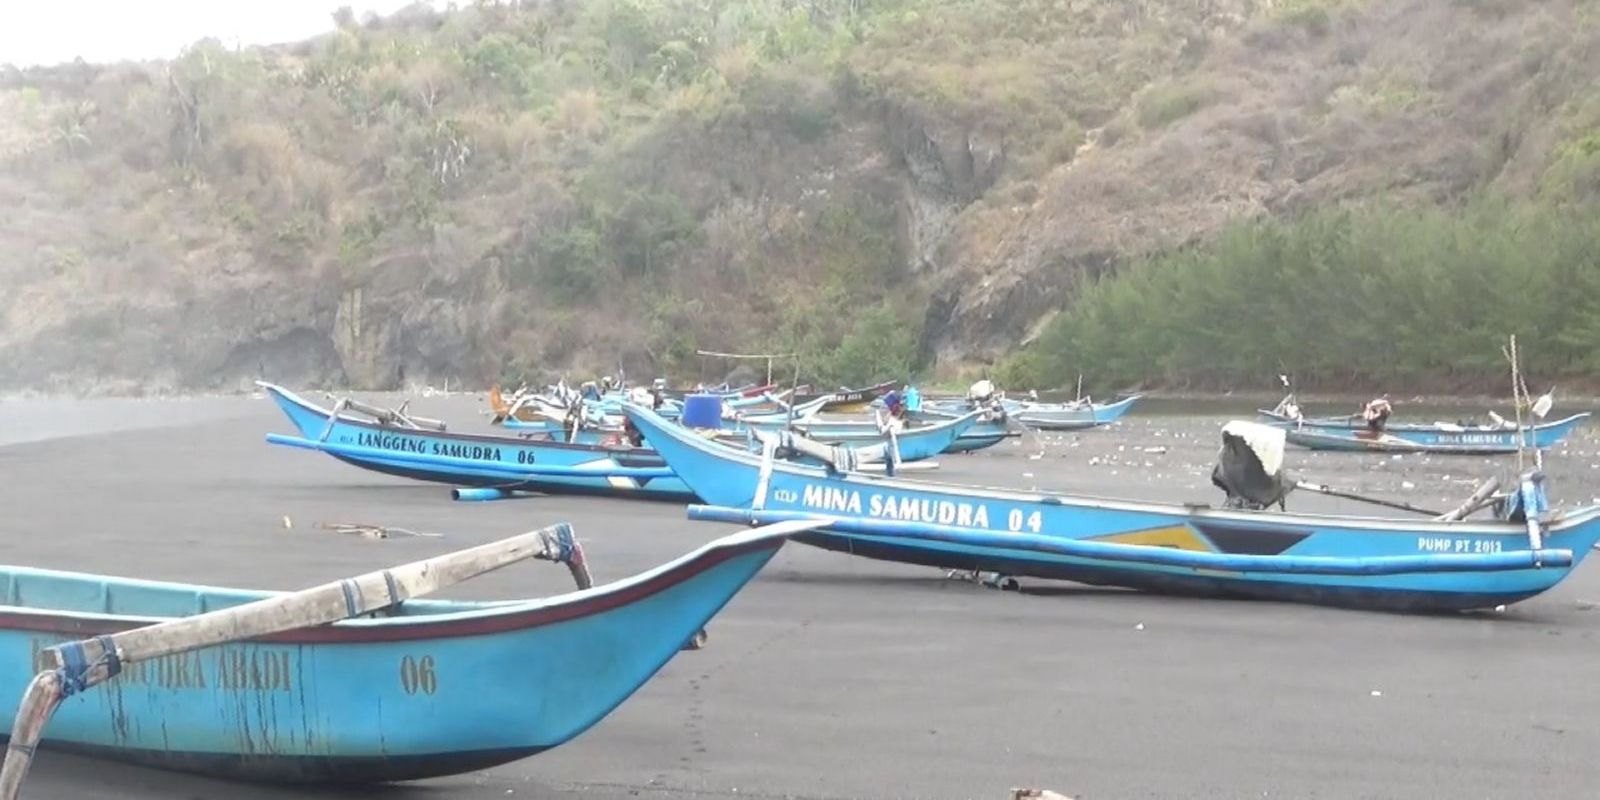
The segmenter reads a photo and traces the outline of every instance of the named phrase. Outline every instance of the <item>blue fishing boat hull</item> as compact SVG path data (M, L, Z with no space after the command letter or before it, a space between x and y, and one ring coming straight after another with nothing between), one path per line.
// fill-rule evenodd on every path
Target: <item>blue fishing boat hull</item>
M336 445L328 454L346 463L383 474L459 486L503 488L518 491L631 497L676 502L692 501L696 496L675 475L638 477L627 473L665 469L665 462L651 450L524 438L436 432L397 428L340 416L329 431L329 412L276 385L259 383L306 440ZM521 471L540 467L582 469L616 474L579 475L525 474Z
M1004 400L999 404L1009 419L1026 428L1056 432L1088 429L1111 424L1126 414L1144 395L1132 395L1116 402L1104 404L1086 403L1078 405L1011 400ZM945 415L963 413L974 405L971 400L959 399L932 402L925 405L925 411Z
M972 412L963 416L926 425L904 429L895 436L901 461L911 462L931 458L950 450L958 440L977 424L982 412ZM815 420L794 423L794 430L816 441L826 444L857 446L869 446L888 442L888 437L871 422L834 422ZM787 426L780 424L755 425L756 429L774 432L784 430Z
M1008 408L1008 416L1025 427L1048 431L1062 431L1083 430L1111 424L1121 418L1141 399L1143 395L1133 395L1115 402L1106 404L1087 403L1078 407L1065 407L1059 404L1038 404L1026 402L1019 403L1015 409Z
M961 434L946 450L947 453L960 453L971 452L992 447L1009 438L1021 437L1021 432L1012 430L1004 418L981 418ZM908 416L915 421L934 422L957 418L961 414L950 412L925 410L909 412Z
M1566 577L1600 538L1600 506L1570 512L1547 528L1540 551L1530 553L1526 526L1501 522L1436 522L1239 511L972 488L930 482L834 475L796 465L774 464L763 482L761 461L749 455L718 450L679 435L643 409L628 408L630 415L676 472L709 503L724 507L827 517L836 521L826 529L795 537L806 544L892 561L1159 591L1275 599L1394 610L1462 610L1511 603L1542 593ZM1425 557L1414 571L1373 573L1383 559ZM1306 559L1331 559L1343 569L1324 572L1294 570ZM1105 545L1121 545L1147 560L1105 556ZM937 535L941 530L975 532L982 537L957 540ZM1239 556L1267 556L1266 561L1238 561Z
M542 600L503 603L407 602L392 616L365 618L189 652L127 666L120 677L65 700L46 729L45 748L82 752L159 767L261 781L362 783L411 780L478 770L555 748L597 723L668 662L780 548L784 537L757 531L713 542L689 555L628 580ZM268 594L19 568L0 569L0 724L9 731L37 654L44 647L261 599Z
M1411 424L1387 425L1383 431L1375 432L1361 426L1341 422L1321 423L1309 421L1299 425L1278 415L1264 414L1275 426L1284 428L1289 443L1317 450L1391 452L1420 452L1440 454L1479 455L1513 454L1519 449L1519 443L1526 448L1546 449L1557 445L1590 415L1586 412L1526 429L1520 433L1514 429Z

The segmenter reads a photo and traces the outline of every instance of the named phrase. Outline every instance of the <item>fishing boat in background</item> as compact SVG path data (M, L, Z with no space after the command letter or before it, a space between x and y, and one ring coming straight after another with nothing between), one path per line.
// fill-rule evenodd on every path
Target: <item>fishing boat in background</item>
M456 492L459 499L488 499L516 492L610 495L679 502L692 501L695 497L655 452L623 442L609 445L573 443L546 438L491 436L445 432L442 425L426 426L406 422L405 418L365 412L369 419L360 419L348 413L321 408L274 384L258 382L299 432L300 436L268 435L268 443L319 451L352 465L384 474L483 490L480 494Z
M1590 412L1582 412L1549 422L1538 421L1525 424L1506 419L1490 411L1488 423L1469 421L1420 423L1397 423L1388 421L1393 409L1386 395L1369 401L1360 412L1346 416L1310 418L1303 416L1294 394L1290 393L1272 409L1258 409L1258 414L1270 424L1286 429L1289 443L1315 450L1474 455L1505 455L1528 449L1547 449L1558 444L1589 416ZM1552 394L1546 393L1530 409L1534 420L1543 420L1551 408Z
M988 406L1000 409L1006 418L1025 428L1053 432L1083 430L1109 425L1124 416L1143 396L1134 395L1111 403L1099 404L1090 402L1076 403L1042 403L1030 401L1001 400ZM957 400L933 404L925 413L951 414L975 407L973 403Z
M791 420L778 419L770 422L747 422L745 427L765 431L792 430L818 442L829 444L873 444L887 441L891 423L903 453L918 453L915 457L908 455L906 460L930 457L947 451L969 430L978 423L985 412L972 411L960 416L947 418L920 425L902 425L881 419L861 420L837 420L814 418Z
M1425 520L1269 512L1274 493L1252 493L1250 505L1236 499L1239 470L1220 463L1212 481L1227 486L1230 508L1045 494L856 475L774 461L700 441L641 406L623 409L649 442L709 506L693 511L698 518L752 522L823 518L828 527L796 536L796 541L862 556L937 567L1177 593L1270 599L1393 610L1467 610L1513 603L1546 591L1568 576L1600 538L1600 505L1565 511L1548 509L1541 475L1524 476L1512 493L1491 497L1500 512L1493 520L1462 520L1487 499L1476 495L1460 508ZM1282 506L1281 454L1255 466L1259 483L1277 487L1276 500ZM1257 425L1275 445L1281 452L1282 430Z
M900 385L899 381L889 380L867 387L854 389L844 388L831 392L819 393L795 393L793 402L801 404L822 398L827 398L821 410L834 413L862 411L866 409L875 401L892 391Z
M932 424L902 427L897 421L858 421L838 422L813 419L750 425L747 429L761 435L791 432L823 445L878 446L892 449L901 461L912 462L931 458L946 452L977 423L983 412L972 412L963 416L939 421Z
M1549 423L1543 423L1520 430L1493 425L1463 425L1447 423L1390 425L1381 430L1344 427L1319 427L1311 425L1285 425L1288 442L1312 450L1469 455L1513 455L1520 449L1547 449L1560 443L1590 414L1583 412Z
M1080 402L1060 403L1043 403L1032 401L1021 401L1006 407L1009 417L1024 427L1046 431L1066 431L1090 429L1110 424L1121 418L1143 397L1136 394L1114 402L1101 404L1086 400Z
M950 453L961 453L977 451L992 447L1009 438L1020 438L1023 431L1013 429L1003 411L982 410L979 414L977 421L959 436L945 452ZM919 411L907 411L907 418L915 423L928 424L959 418L960 413L932 410L925 407Z
M961 413L973 409L989 409L1028 429L1056 432L1082 430L1109 425L1124 416L1144 395L1135 394L1110 403L1097 403L1080 392L1076 399L1066 402L1040 402L1036 393L1030 392L1030 399L1022 400L1008 398L988 380L980 380L972 385L964 396L929 401L923 405L923 410L934 413Z
M563 744L599 722L686 647L698 645L707 622L771 559L794 528L766 528L724 537L632 578L591 587L586 564L568 525L296 593L239 590L20 567L0 567L0 717L14 736L4 778L12 791L32 754L32 738L48 750L70 751L157 767L253 781L292 783L371 783L414 780L476 771L537 754ZM406 599L527 556L565 562L573 571L579 590L541 599L493 602ZM57 663L36 676L34 663L43 654ZM535 552L523 539L537 535L545 545Z

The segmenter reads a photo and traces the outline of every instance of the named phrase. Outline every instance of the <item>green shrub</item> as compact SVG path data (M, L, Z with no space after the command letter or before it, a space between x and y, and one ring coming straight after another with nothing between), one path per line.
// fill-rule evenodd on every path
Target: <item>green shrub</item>
M1209 86L1179 83L1153 88L1144 93L1139 99L1137 105L1137 114L1140 125L1147 130L1157 130L1194 113L1214 101L1216 94Z
M1083 371L1102 388L1146 382L1226 388L1266 385L1278 371L1291 370L1303 384L1346 387L1353 381L1375 386L1414 381L1493 387L1503 383L1505 368L1499 347L1509 333L1519 335L1525 370L1544 379L1600 369L1600 220L1593 205L1558 209L1481 198L1462 208L1404 208L1386 204L1320 210L1299 218L1239 223L1202 247L1145 259L1088 287L1047 326L1037 343L1007 359L1003 372L1014 385L1061 386Z

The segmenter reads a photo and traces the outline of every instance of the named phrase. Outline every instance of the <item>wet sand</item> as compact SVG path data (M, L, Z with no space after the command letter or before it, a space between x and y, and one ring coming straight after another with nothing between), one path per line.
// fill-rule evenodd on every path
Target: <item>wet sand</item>
M1194 600L1033 581L1017 594L944 580L938 571L859 559L791 544L711 623L709 648L680 654L623 706L573 742L546 754L476 774L354 793L247 786L50 753L40 756L25 791L29 798L652 798L1001 798L1014 786L1043 786L1080 798L1592 798L1600 785L1600 699L1592 675L1600 649L1600 566L1588 562L1557 590L1499 613L1418 617L1256 602ZM366 473L314 453L269 447L262 436L291 429L266 400L207 399L199 422L184 402L146 401L134 425L113 425L86 403L83 427L13 402L0 406L0 455L5 511L0 517L0 560L11 563L230 585L298 588L565 520L585 541L597 582L623 577L670 559L733 527L687 521L678 505L554 496L484 504L453 504L446 488ZM974 455L941 458L940 480L1218 503L1208 479L1222 416L1135 416L1107 431L1031 437ZM1450 505L1505 459L1320 455L1291 450L1289 469L1320 482L1423 504ZM1600 496L1600 430L1592 423L1548 459L1554 498L1571 504ZM447 597L504 598L566 591L566 570L538 563L505 570L451 591ZM476 396L418 398L412 408L473 430L485 428ZM360 539L315 529L316 522L361 522L445 533L445 538ZM1363 509L1331 498L1295 496L1290 509Z

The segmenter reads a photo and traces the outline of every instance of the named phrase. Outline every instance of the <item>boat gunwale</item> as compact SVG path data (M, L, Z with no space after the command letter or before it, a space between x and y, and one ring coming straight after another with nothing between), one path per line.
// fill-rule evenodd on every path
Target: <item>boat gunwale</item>
M285 644L335 644L410 641L513 633L595 615L626 606L671 589L739 556L768 550L776 552L790 535L753 529L715 539L690 552L645 571L601 585L538 598L495 601L424 601L464 606L458 610L411 615L358 618L234 642ZM142 627L184 617L77 611L0 604L0 630L58 633L79 637L91 633L105 633ZM10 572L109 583L141 588L218 593L261 592L261 598L284 594L280 592L148 580L33 567L11 567Z

